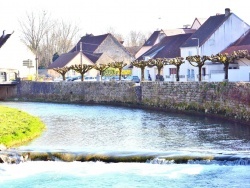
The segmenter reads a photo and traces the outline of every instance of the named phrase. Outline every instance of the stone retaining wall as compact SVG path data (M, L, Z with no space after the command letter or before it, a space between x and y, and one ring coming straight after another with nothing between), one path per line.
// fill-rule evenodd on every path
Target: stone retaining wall
M209 114L213 115L227 118L227 119L243 121L248 124L250 124L250 83L217 82L146 82L142 84L142 99L141 103L146 106L156 107L166 109L171 109L175 110L197 112L203 114Z
M20 100L29 101L62 102L87 103L106 103L110 104L133 105L145 108L152 108L164 110L174 110L218 116L233 120L241 121L250 125L250 83L218 82L143 82L138 86L131 82L39 82L21 81L21 83L17 85L15 97Z

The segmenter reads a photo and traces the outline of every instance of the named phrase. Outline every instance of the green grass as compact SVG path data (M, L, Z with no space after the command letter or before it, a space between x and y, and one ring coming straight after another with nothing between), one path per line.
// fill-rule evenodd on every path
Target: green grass
M39 136L45 128L45 126L43 122L37 117L32 116L27 113L20 111L20 110L2 106L0 106L0 144L3 144L8 147L19 146L26 143Z

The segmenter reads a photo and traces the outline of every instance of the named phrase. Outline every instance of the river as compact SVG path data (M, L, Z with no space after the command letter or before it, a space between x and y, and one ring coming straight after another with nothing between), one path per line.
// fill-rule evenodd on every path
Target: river
M0 102L1 105L17 108L41 118L47 128L40 137L25 145L21 146L16 150L25 151L48 152L62 152L71 154L78 153L89 153L97 155L105 155L112 159L125 156L125 161L107 163L100 160L84 162L75 161L69 162L63 162L59 160L51 161L29 161L16 165L0 164L0 187L117 187L244 187L250 187L250 126L218 119L175 113L170 113L111 106L45 103L23 102ZM144 158L148 156L146 162L138 162L139 158ZM187 158L191 160L183 160Z

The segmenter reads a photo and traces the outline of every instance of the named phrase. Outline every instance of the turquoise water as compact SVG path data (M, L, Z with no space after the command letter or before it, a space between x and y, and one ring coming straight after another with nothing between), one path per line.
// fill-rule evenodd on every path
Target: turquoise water
M0 164L0 187L65 187L69 188L74 187L176 187L250 187L250 164L249 160L250 154L250 127L236 123L202 117L180 114L165 113L161 112L110 106L63 104L17 102L0 102L3 105L20 109L41 118L47 126L47 130L38 138L26 145L16 148L20 151L43 151L52 152L56 151L71 152L87 152L99 154L108 153L115 156L128 154L142 156L152 153L169 157L173 156L173 160L155 164L155 160L149 157L148 162L142 163L134 162L134 159L126 163L105 163L100 161L90 162L34 161L25 162L16 165ZM181 156L193 156L200 156L207 155L226 156L225 161L191 161L178 165L174 160ZM227 160L235 156L245 158L244 162L231 162Z
M32 188L45 188L49 187L54 188L61 187L59 188L92 187L143 187L147 188L156 187L174 187L178 188L195 187L231 187L229 188L238 187L245 188L250 187L250 183L249 166L231 166L188 164L178 164L165 165L142 163L113 163L91 162L74 162L70 163L60 162L28 162L12 166L0 165L0 188L17 188L21 187Z

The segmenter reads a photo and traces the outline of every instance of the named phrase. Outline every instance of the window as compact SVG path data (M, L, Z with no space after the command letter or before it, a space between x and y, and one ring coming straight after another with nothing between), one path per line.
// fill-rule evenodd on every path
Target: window
M202 68L202 75L205 76L206 74L206 68Z
M177 69L175 68L169 68L169 74L171 75L172 74L176 74L177 73Z
M187 72L187 78L190 78L190 69L188 69Z

